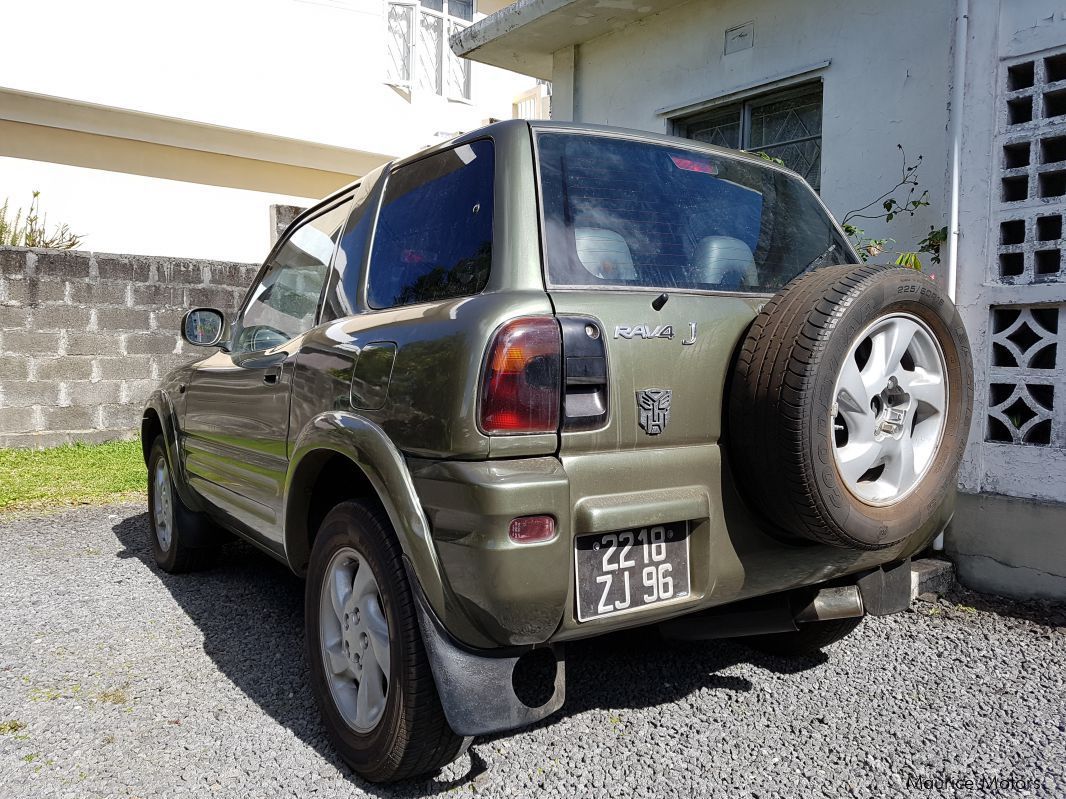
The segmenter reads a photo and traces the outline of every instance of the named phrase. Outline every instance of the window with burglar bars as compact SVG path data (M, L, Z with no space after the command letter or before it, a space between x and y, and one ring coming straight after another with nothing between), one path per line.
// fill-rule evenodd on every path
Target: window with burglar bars
M419 2L389 2L387 8L387 82L415 91L427 92L455 99L470 99L470 61L456 57L449 46L449 38L472 22L474 8L473 0L419 0Z
M793 89L765 94L674 120L674 130L678 135L727 148L763 152L782 161L805 178L816 191L820 189L820 175L822 140L822 86L820 82Z

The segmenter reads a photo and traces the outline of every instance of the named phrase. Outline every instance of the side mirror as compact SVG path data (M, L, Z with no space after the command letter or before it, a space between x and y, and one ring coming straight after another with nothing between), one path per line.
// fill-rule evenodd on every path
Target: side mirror
M211 308L197 308L187 312L182 318L181 327L181 334L185 341L196 346L210 347L219 346L224 336L227 327L224 315L218 310Z

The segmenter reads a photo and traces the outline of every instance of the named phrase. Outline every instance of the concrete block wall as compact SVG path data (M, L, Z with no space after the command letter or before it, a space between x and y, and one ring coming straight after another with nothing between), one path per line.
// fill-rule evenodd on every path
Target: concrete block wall
M230 312L238 306L259 265L87 252L0 247L0 447L41 447L76 441L99 441L132 436L137 430L144 400L165 372L197 355L179 337L179 321L186 308L209 305Z

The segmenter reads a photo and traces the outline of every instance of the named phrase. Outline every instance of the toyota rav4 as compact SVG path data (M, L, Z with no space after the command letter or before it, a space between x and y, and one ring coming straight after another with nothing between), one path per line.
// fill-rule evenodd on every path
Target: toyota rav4
M910 561L948 522L972 404L971 356L959 314L937 284L910 268L865 266L814 192L796 174L759 158L671 137L561 123L510 121L493 125L379 168L299 216L275 245L235 315L192 308L181 322L185 341L213 351L168 375L147 403L143 424L153 550L161 569L178 573L204 564L230 530L306 577L305 623L310 680L325 726L342 757L369 781L397 780L433 771L457 756L474 736L525 726L554 712L565 700L565 643L639 625L658 625L665 635L694 639L746 635L756 645L785 653L811 651L845 636L868 614L897 613L910 603Z

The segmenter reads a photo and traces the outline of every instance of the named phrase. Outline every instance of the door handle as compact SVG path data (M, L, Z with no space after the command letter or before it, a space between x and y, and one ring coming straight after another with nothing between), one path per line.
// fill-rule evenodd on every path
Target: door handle
M277 385L281 375L282 368L280 366L265 373L263 377L263 382L268 385Z

